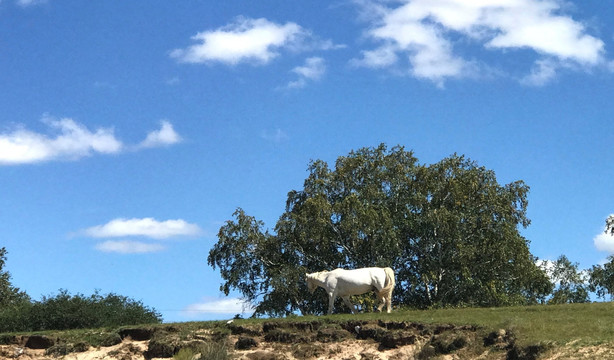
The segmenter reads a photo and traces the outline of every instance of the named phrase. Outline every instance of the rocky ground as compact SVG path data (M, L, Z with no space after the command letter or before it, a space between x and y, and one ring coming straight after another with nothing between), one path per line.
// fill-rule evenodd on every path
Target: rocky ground
M132 360L141 359L159 359L183 356L190 360L199 358L214 359L238 359L261 360L294 359L336 359L340 360L361 359L373 360L404 359L569 359L585 358L602 359L614 358L614 345L589 346L570 345L562 347L551 345L520 346L516 342L514 334L505 330L490 331L471 326L433 325L388 321L314 321L304 322L281 321L258 323L236 321L205 328L184 328L180 325L164 325L152 327L125 328L118 330L85 333L81 339L50 334L40 335L0 335L0 359L48 359L87 360L110 359ZM187 353L181 354L183 348Z

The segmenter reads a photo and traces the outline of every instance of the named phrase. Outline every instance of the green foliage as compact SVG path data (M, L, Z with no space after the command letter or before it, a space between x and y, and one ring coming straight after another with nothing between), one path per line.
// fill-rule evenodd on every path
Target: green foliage
M12 310L12 308L18 306L23 303L29 301L29 296L12 285L11 281L11 276L9 272L4 270L6 259L7 251L3 246L0 250L0 311L7 310Z
M578 269L578 263L572 263L566 256L561 255L554 263L550 276L556 287L552 294L552 296L547 302L551 304L578 303L589 302L589 291L585 277Z
M89 344L85 342L77 342L76 344L62 343L56 344L46 350L44 354L56 357L64 356L76 352L86 352L89 348Z
M589 290L595 292L598 297L603 298L608 294L612 297L614 293L614 256L612 255L607 258L608 262L602 265L595 265L588 271L589 275Z
M521 181L499 186L494 173L461 156L454 155L432 165L420 165L412 153L399 146L389 150L383 144L376 148L364 148L337 159L334 170L321 160L313 161L308 167L309 174L301 191L289 191L285 211L276 223L274 236L263 230L264 224L240 209L233 214L235 220L227 221L218 234L218 242L210 251L208 261L211 266L219 268L223 279L221 290L227 294L234 289L257 305L255 314L288 315L298 310L305 314L325 312L324 292L308 293L304 279L305 273L342 267L392 266L397 276L396 302L415 307L478 305L489 306L535 303L543 299L553 289L545 273L535 265L535 259L529 252L528 241L519 234L518 227L531 223L526 216L528 187Z
M111 293L104 296L96 292L89 297L81 294L71 295L65 290L60 290L59 295L43 297L41 301L29 302L13 308L9 311L0 311L0 332L31 331L77 329L107 327L136 324L155 323L161 322L161 315L153 309L144 306L142 302L131 299L127 297Z
M231 358L228 352L228 346L227 341L220 341L218 342L212 342L198 343L192 346L180 350L178 354L181 357L174 357L177 359L182 359L181 355L182 351L186 351L185 355L183 355L183 359L187 359L191 360L195 357L190 358L186 357L191 353L194 355L201 354L197 359L206 360L226 360Z

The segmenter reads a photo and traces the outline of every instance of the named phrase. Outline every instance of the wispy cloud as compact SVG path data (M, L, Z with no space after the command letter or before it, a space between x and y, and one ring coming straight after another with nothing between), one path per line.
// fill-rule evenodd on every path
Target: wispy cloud
M190 305L183 309L182 314L184 317L191 318L202 316L204 314L226 314L230 315L241 314L248 314L250 317L254 310L250 303L238 298L226 298L228 299L211 300L207 300L204 302Z
M23 7L28 7L42 4L47 3L47 0L17 0L16 3L18 6Z
M264 140L270 141L275 143L279 143L285 141L289 139L289 137L286 132L278 128L277 129L271 130L266 130L262 131L261 136Z
M296 51L330 50L345 47L341 45L336 45L330 40L321 40L310 31L293 22L282 24L275 23L264 18L255 19L244 17L237 17L234 22L217 29L200 32L191 38L197 43L186 48L171 51L170 56L183 63L222 63L228 65L236 65L240 63L247 63L261 65L266 64L280 55L281 50Z
M166 247L157 241L183 237L194 237L202 235L203 231L198 225L187 222L181 219L159 221L153 218L134 218L130 219L118 218L110 221L104 224L91 227L78 231L77 235L106 240L95 245L95 249L99 251L108 253L131 254L141 254L165 251ZM138 241L125 239L115 240L117 238L140 238Z
M165 120L161 121L161 128L158 130L150 132L147 136L145 140L138 145L137 148L149 148L172 145L181 142L182 138L176 133L171 123Z
M520 80L522 84L533 86L541 86L546 84L552 80L556 75L557 67L558 67L556 63L548 59L542 59L536 61L532 70L530 74L524 77Z
M309 81L315 81L319 80L323 76L326 71L326 65L324 60L320 57L311 57L305 60L305 65L296 67L291 71L298 75L298 79L289 83L287 86L289 88L302 88L306 86Z
M156 239L163 239L182 236L198 236L203 232L198 225L189 223L182 219L159 221L153 218L135 218L129 219L119 218L110 221L103 225L93 226L82 231L83 235L96 238L109 238L133 236L141 236Z
M26 129L23 125L19 125L14 129L0 133L0 165L12 165L36 163L57 160L76 160L96 154L116 154L134 147L126 145L115 136L113 128L100 128L92 130L70 118L55 119L45 115L42 121L52 130L51 134L39 133ZM136 146L136 149L148 148L173 144L182 141L180 137L173 129L171 124L167 121L162 121L160 130L152 131L142 143Z
M158 252L162 251L166 248L163 245L154 243L148 243L136 241L127 241L129 240L119 241L110 240L100 243L95 246L96 249L102 252L110 253L129 254L140 254Z
M179 77L175 76L175 77L168 78L165 82L167 85L172 86L177 85L181 83L181 81Z
M441 86L447 79L474 76L477 69L476 60L463 58L455 48L452 38L461 38L463 42L480 45L484 50L491 51L531 50L536 58L532 73L521 80L524 84L543 85L555 77L557 69L573 65L577 68L584 69L596 66L607 67L603 41L588 34L585 26L564 13L561 0L500 0L476 1L454 0L404 0L399 7L389 7L390 2L375 0L355 1L370 12L367 17L372 24L365 36L380 44L374 49L363 51L362 57L354 60L354 64L376 68L401 68L405 66L402 59L409 59L408 70L410 75L432 81Z

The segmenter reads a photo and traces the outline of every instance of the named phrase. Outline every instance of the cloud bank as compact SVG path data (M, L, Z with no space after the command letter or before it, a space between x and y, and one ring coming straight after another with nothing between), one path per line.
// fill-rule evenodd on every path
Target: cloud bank
M108 238L134 236L138 236L147 237L155 239L165 239L173 237L186 236L198 236L203 232L198 225L189 223L181 219L174 220L158 221L152 218L134 218L130 219L118 218L111 221L105 224L87 228L82 232L87 236L97 238Z
M425 79L442 85L446 79L476 76L476 72L486 67L473 60L465 58L454 44L476 45L484 51L495 52L529 50L537 57L530 74L520 80L525 84L542 85L554 77L558 69L572 67L585 69L599 65L607 68L607 62L604 57L604 42L588 34L583 24L563 14L564 2L557 0L407 0L398 2L366 0L358 1L371 26L365 33L365 37L379 44L374 49L364 50L361 57L354 60L354 64L372 68L407 68L406 72L415 77ZM389 7L399 3L398 7Z
M167 247L157 242L151 242L146 240L163 240L181 237L195 237L200 235L204 232L198 225L189 223L181 219L159 221L153 218L134 218L130 219L118 218L110 221L105 224L95 226L79 231L77 234L93 238L103 238L108 240L95 245L96 250L107 253L132 254L143 254L163 251ZM146 241L125 240L113 240L116 238L126 238L129 237L145 238Z
M597 67L614 72L614 62L605 58L605 42L589 33L589 28L568 13L574 8L562 0L353 0L367 26L363 34L362 44L371 42L375 46L359 49L360 55L349 61L354 66L388 70L432 82L441 87L450 79L475 78L505 75L514 78L524 85L541 86L551 82L561 70L589 71ZM242 63L257 65L267 65L285 50L294 52L345 48L345 45L336 45L330 40L321 41L309 30L293 22L276 23L264 18L254 19L240 16L230 23L219 28L200 32L192 37L193 45L171 51L170 56L183 63L219 63L232 66ZM302 88L312 81L319 79L326 70L324 59L318 56L306 59L305 64L291 69L299 78L287 84L286 88ZM517 69L498 69L494 55L505 58L510 52L527 54L528 62L513 65Z
M202 317L203 314L226 314L230 315L241 314L246 314L250 317L254 310L250 303L238 298L229 298L226 299L206 301L202 303L192 304L183 309L182 314L184 317L191 318Z
M52 130L52 134L38 133L27 129L21 125L11 131L0 133L0 165L13 165L37 163L56 160L76 160L96 154L116 154L129 149L123 142L116 138L113 128L100 128L92 130L70 118L55 119L46 117L42 121ZM146 139L136 149L149 148L177 143L182 140L169 122L163 120L161 129L148 134Z

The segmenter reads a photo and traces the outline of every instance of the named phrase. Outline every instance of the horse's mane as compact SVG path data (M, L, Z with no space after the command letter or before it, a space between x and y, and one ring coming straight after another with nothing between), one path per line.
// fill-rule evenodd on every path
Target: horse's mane
M325 274L330 273L330 271L324 270L322 271L316 272L308 274L306 274L306 278L309 279L320 279L321 276Z

